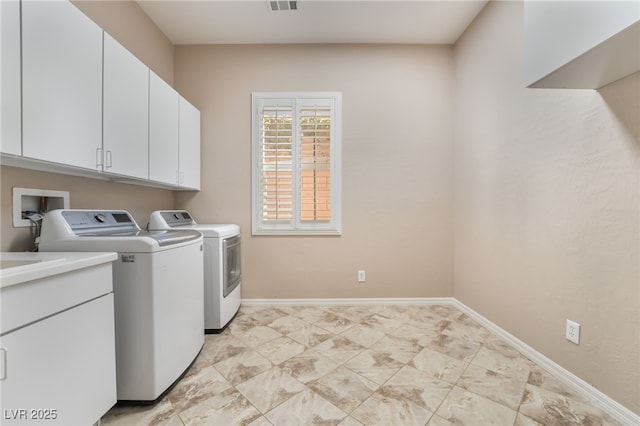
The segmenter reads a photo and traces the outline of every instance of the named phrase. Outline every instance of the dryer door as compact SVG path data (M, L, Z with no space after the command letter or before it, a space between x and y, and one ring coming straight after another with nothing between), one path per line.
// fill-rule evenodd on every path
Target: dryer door
M224 275L223 290L223 297L227 297L241 282L241 254L240 235L226 238L223 241L223 251L224 255L223 260Z

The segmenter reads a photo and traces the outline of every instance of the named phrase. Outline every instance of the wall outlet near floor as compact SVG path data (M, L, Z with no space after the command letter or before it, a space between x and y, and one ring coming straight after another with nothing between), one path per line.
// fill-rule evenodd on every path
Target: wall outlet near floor
M570 320L566 320L566 339L576 344L579 344L580 334L580 324Z
M358 270L357 276L358 282L362 283L366 281L366 277L365 270Z

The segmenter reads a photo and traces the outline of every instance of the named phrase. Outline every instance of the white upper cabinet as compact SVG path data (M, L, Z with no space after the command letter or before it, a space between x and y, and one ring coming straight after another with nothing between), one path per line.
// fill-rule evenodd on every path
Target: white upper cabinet
M0 86L1 90L0 145L0 152L16 155L21 155L21 127L20 62L20 4L18 0L1 0L0 5L0 49L1 55L0 64L1 68L0 72L1 79Z
M525 82L528 87L553 88L585 88L596 89L640 70L640 1L614 1L604 0L582 1L546 1L526 0L524 6L525 38Z
M147 179L149 172L148 168L149 130L149 69L131 53L105 32L104 39L103 145L103 171L126 176Z
M186 188L195 189L200 189L200 147L201 143L200 122L200 111L180 96L179 107L179 167L180 185Z
M102 145L102 29L69 2L53 1L22 1L22 34L23 156L73 166L95 170L97 166L97 154Z
M149 179L153 181L175 185L179 183L179 150L178 146L179 134L179 94L170 86L154 73L150 71L149 92Z
M117 179L143 185L192 190L200 188L200 112L131 53L68 1L14 0L0 0L1 84L0 150L3 164L39 170L105 179Z

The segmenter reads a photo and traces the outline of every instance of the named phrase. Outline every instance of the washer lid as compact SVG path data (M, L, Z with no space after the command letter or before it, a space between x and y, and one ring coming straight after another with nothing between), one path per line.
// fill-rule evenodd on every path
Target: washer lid
M141 231L139 236L147 236L157 241L160 247L171 245L188 242L203 237L200 232L193 230L171 230L169 231Z

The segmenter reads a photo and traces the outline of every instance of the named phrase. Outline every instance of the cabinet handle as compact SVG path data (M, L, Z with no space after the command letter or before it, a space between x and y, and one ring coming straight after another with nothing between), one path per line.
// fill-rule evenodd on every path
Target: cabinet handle
M96 151L96 167L99 168L103 166L103 149L101 148L97 148Z
M6 349L4 348L0 348L0 381L6 379L7 377L7 368L6 364L7 362Z
M111 150L107 150L106 153L106 168L108 169L112 167L112 154Z

